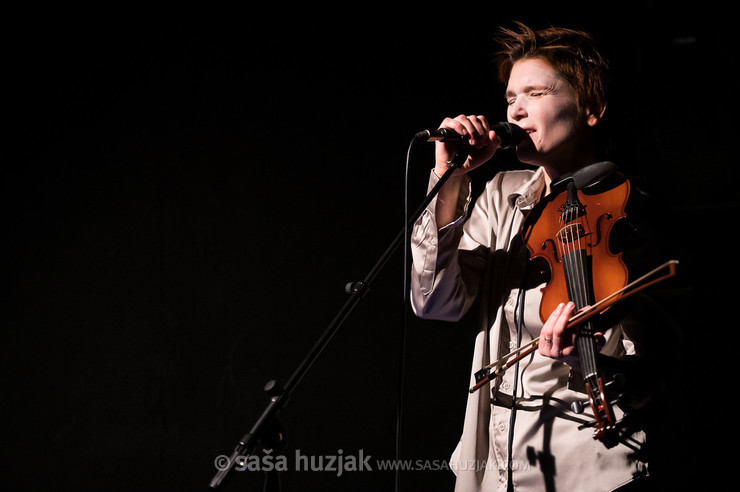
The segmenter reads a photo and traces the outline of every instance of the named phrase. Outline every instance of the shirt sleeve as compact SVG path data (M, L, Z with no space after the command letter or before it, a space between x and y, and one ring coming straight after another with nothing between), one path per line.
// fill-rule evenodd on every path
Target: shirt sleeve
M422 318L449 321L457 321L467 312L475 299L485 264L485 257L478 252L478 248L462 251L459 248L471 201L471 179L466 175L461 183L455 218L451 223L439 226L435 216L437 197L432 200L414 225L411 236L411 248L413 264L411 274L411 303L415 314ZM430 179L429 190L439 181L437 177L432 171Z

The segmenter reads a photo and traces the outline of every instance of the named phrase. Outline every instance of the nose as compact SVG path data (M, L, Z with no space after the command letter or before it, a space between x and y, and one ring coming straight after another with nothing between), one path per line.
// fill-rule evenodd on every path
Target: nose
M520 97L516 97L514 101L509 104L508 109L508 115L509 119L513 122L517 122L526 117L527 113L524 98Z

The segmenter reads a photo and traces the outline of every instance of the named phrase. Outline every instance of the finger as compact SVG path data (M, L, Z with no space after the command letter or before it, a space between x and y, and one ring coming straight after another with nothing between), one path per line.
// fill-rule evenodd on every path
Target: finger
M479 147L486 144L486 140L488 136L488 132L485 127L479 116L475 115L465 115L461 114L454 118L453 128L462 135L468 136L468 143L473 146Z
M567 302L560 310L554 322L552 330L552 352L558 356L562 356L565 349L573 344L571 333L567 331L567 325L571 315L574 310L574 304L571 302Z
M487 133L487 130L485 122L485 118L481 115L472 115L467 117L467 120L473 129L474 133L479 134L483 134Z
M500 136L494 131L493 130L489 130L489 139L496 142L497 146L500 146L502 141Z
M604 345L606 341L604 334L601 332L595 332L593 336L598 350L600 350Z
M437 167L439 171L438 175L442 175L448 168L447 164L454 155L458 148L458 142L438 141L435 145ZM456 118L446 117L439 126L439 128L446 128L452 130L457 133L464 136L468 134L467 130L463 124L459 121L460 115Z
M456 132L461 135L467 135L468 131L464 123L465 115L460 115L454 118L448 117L444 119L440 125L440 128L448 128Z
M472 123L467 115L461 114L454 118L453 129L462 135L470 137L468 139L474 138L474 133L476 132L474 124Z
M484 115L478 115L478 118L483 126L484 130L487 132L491 131L490 130L490 125L487 119Z
M550 357L552 352L553 334L553 328L565 305L564 303L560 303L550 315L544 325L540 333L540 337L539 350L540 354L545 356Z
M468 122L472 125L472 129L470 132L470 144L478 147L482 147L488 144L490 140L490 133L488 123L485 117L481 115L475 115L468 117Z

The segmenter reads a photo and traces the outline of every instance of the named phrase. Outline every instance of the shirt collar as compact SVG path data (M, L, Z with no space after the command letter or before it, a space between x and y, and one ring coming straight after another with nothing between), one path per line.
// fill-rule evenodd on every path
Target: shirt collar
M545 186L544 168L538 167L530 179L526 181L511 193L509 194L508 199L510 206L515 207L521 210L530 210L537 202L541 196Z

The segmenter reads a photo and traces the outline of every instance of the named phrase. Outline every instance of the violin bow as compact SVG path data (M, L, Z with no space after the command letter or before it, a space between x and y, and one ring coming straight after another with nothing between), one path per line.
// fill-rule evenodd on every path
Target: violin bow
M628 284L591 306L584 308L569 319L567 328L572 328L602 313L615 304L661 281L675 276L678 263L678 260L670 260ZM476 384L469 389L469 393L473 393L488 382L492 377L496 377L538 348L540 336L481 369L475 373ZM493 372L489 372L494 368Z

